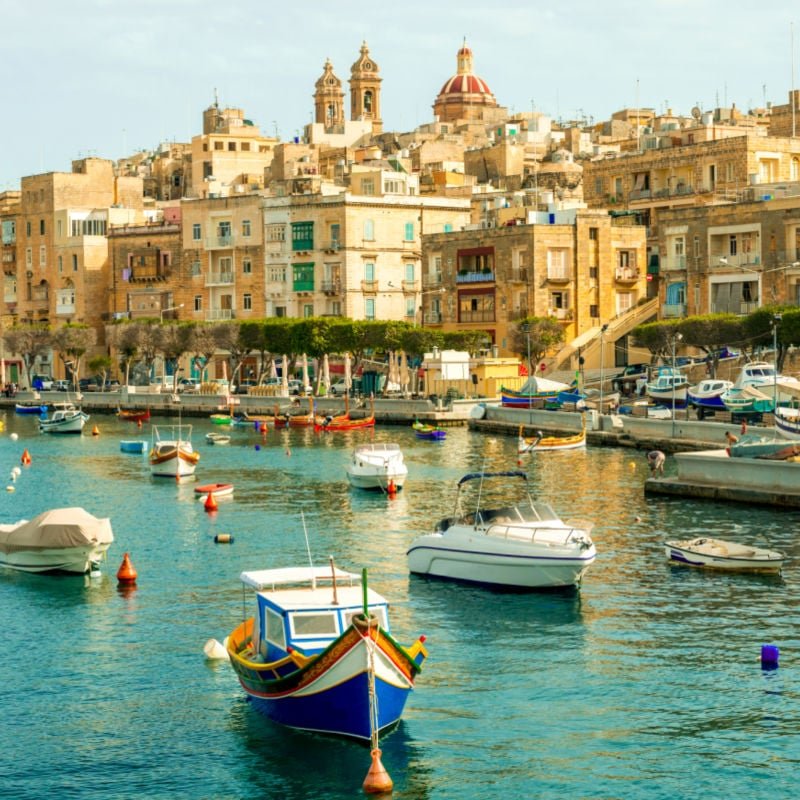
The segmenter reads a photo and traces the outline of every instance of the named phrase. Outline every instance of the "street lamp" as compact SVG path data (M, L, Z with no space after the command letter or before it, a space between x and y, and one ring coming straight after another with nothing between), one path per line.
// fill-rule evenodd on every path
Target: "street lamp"
M181 304L173 306L166 308L162 308L160 311L160 322L163 323L165 313L182 308L186 305L182 303Z
M772 321L773 343L774 365L773 390L773 417L777 416L778 402L778 362L777 333L778 325L782 319L780 312L773 315Z
M602 420L603 410L604 377L604 336L608 328L608 324L604 324L601 328L600 333L600 385L599 408L599 419ZM602 421L599 426L602 430Z
M677 376L676 363L676 344L683 339L682 333L676 332L672 338L672 372L671 376L672 392L672 439L675 435L676 399L676 380Z

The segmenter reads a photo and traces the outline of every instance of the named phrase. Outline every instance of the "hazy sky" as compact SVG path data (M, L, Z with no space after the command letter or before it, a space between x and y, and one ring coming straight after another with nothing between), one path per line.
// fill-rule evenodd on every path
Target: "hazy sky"
M786 0L572 0L568 2L529 0L406 0L402 2L233 0L0 0L0 82L4 112L0 126L0 190L18 188L21 176L51 171L70 171L72 159L88 155L115 158L171 140L184 141L201 132L202 111L213 102L215 88L222 106L240 107L265 134L296 135L311 118L314 86L328 56L346 91L350 69L365 39L382 75L382 113L385 129L408 130L432 118L432 103L445 80L455 72L456 53L465 37L474 54L476 73L486 81L500 104L518 111L537 109L555 117L604 119L617 110L638 105L681 113L733 103L744 109L769 101L784 105L800 67L800 4Z

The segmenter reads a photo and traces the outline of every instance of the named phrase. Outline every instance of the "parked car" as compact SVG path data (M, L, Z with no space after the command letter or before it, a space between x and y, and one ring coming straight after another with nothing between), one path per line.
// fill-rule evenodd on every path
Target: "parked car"
M637 363L625 366L623 370L612 378L611 383L612 391L617 391L621 393L631 393L635 391L638 380L647 378L649 366L648 364Z
M290 395L312 394L312 389L309 385L306 389L305 393L303 390L303 384L301 380L295 379L291 379L287 381Z
M177 388L178 393L195 393L199 391L200 385L196 379L188 378L179 378Z
M348 390L347 384L343 378L332 384L330 388L330 395L335 396L344 395ZM353 392L352 380L351 385L349 390L352 395Z
M100 391L101 389L98 379L94 378L81 378L79 381L78 388L81 393L88 392L93 392Z
M61 379L55 381L53 385L53 390L66 392L72 390L72 385L71 381Z
M233 389L233 394L248 394L250 388L258 385L257 381L249 379L245 379L240 381L238 385Z
M32 386L34 390L51 391L54 385L52 377L44 375L34 374L32 377Z

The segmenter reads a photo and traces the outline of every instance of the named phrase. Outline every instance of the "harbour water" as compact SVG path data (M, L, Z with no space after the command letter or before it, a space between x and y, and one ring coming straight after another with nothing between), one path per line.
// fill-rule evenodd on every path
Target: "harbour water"
M35 419L6 414L0 441L0 468L16 491L3 493L1 522L12 522L55 506L78 506L111 519L115 537L101 578L36 576L0 569L0 611L4 643L0 665L0 789L13 798L358 798L370 762L364 745L280 729L252 711L228 664L205 662L202 645L211 637L221 640L252 608L237 579L242 570L307 563L304 518L314 562L368 570L371 584L391 600L393 635L406 644L424 632L430 653L399 728L382 740L383 763L395 783L394 798L676 798L680 797L785 798L796 796L800 771L800 586L800 543L794 511L644 497L645 454L618 448L592 448L523 457L533 489L565 518L592 519L598 555L580 591L517 594L409 577L404 556L409 542L452 509L456 481L467 471L517 468L516 440L453 428L442 443L417 441L408 428L378 427L374 440L400 442L410 471L404 490L394 498L348 489L343 468L353 447L372 435L270 430L265 439L250 429L233 429L229 446L207 446L203 435L219 426L192 419L194 444L203 453L197 472L198 483L232 481L236 492L210 515L194 495L194 484L151 479L146 456L120 453L119 439L149 438L149 429L94 415L81 437L41 436ZM784 550L789 560L781 577L712 574L666 565L662 541L709 534ZM121 592L114 576L125 551L140 575L135 590ZM781 647L780 668L763 672L758 656L763 642ZM26 447L33 458L14 484L8 476ZM214 544L218 533L231 533L233 544Z

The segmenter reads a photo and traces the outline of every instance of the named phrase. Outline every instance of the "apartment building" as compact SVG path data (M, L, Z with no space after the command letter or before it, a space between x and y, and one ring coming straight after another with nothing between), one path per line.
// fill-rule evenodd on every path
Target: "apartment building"
M54 326L67 322L80 322L95 326L102 337L103 322L109 309L108 287L111 279L109 263L107 234L111 226L144 222L142 180L137 177L115 177L112 161L88 158L73 162L71 173L53 172L22 178L19 211L16 224L16 255L17 265L16 318L22 323L45 323Z
M484 331L492 344L497 344L502 355L511 355L509 327L527 316L554 317L563 323L567 342L631 309L648 294L645 266L645 230L643 226L625 224L601 210L572 209L548 212L528 210L525 222L494 228L476 228L460 231L427 234L423 238L423 281L422 302L424 323L449 331L463 329Z
M673 318L718 312L746 314L766 304L800 304L800 196L733 204L666 211L661 214L659 229L659 266L661 278L660 317Z
M316 193L263 199L264 244L266 275L266 316L308 317L313 316L344 316L356 319L403 319L415 323L421 296L421 235L431 231L457 230L469 223L470 205L468 200L418 196L409 192L417 177L378 169L358 171L357 186L362 193L346 192L324 183Z

